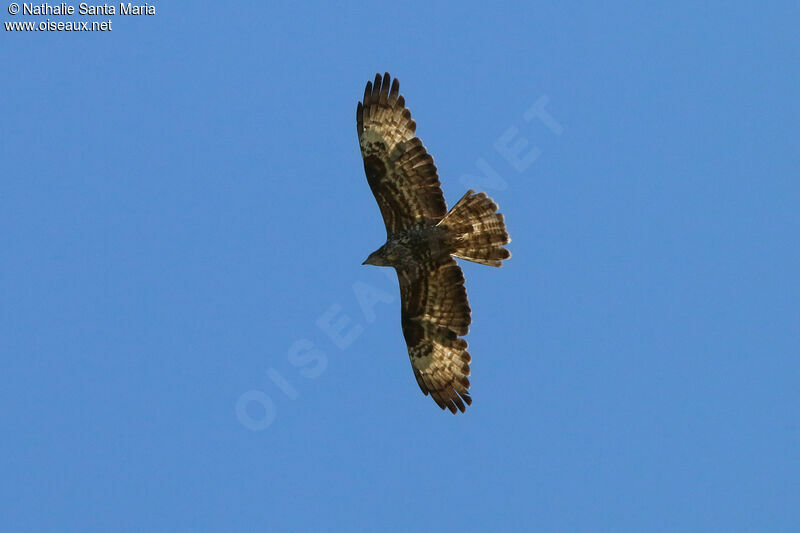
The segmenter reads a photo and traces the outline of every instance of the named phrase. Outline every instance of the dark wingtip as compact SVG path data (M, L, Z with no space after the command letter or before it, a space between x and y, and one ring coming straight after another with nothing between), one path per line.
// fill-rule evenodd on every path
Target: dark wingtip
M368 81L366 85L363 98L363 102L365 106L368 105L369 100L372 92L372 88L373 86L371 81Z
M466 409L462 399L457 395L454 395L453 400L452 400L455 404L458 409L461 413L464 413Z

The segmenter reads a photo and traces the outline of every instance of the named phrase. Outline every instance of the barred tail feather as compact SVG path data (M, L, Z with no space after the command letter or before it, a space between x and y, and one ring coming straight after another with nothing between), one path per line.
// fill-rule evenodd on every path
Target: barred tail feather
M453 250L452 255L470 261L491 266L500 267L502 260L508 259L512 254L502 246L511 241L506 230L503 215L497 212L498 207L496 203L483 192L475 194L473 190L469 190L452 208L438 224L449 229Z

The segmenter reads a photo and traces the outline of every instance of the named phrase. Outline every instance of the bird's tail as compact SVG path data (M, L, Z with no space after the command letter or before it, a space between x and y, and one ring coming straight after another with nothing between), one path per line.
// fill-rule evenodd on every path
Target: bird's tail
M502 260L508 259L512 254L502 246L511 240L506 230L503 215L497 212L498 207L496 203L484 193L475 193L470 189L452 208L438 224L448 228L453 250L452 255L470 261L491 266L500 267Z

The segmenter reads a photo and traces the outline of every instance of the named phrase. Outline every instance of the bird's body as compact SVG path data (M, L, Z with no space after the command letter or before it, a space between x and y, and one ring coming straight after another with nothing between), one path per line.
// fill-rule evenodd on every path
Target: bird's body
M386 243L367 259L364 264L369 264L377 266L389 266L397 268L416 268L420 265L449 258L451 250L448 245L448 229L434 225L418 225L388 236Z
M457 257L498 268L511 254L502 246L510 242L502 215L497 212L497 205L483 193L467 192L448 213L433 162L419 138L414 136L416 126L399 92L399 83L387 74L367 83L363 101L357 107L357 127L367 180L380 208L387 230L387 242L368 257L364 264L395 267L398 277L402 301L401 324L415 376L423 393L430 394L442 409L448 408L454 413L471 404L469 392L470 354L466 351L467 343L459 337L467 334L471 320L462 271L453 258Z

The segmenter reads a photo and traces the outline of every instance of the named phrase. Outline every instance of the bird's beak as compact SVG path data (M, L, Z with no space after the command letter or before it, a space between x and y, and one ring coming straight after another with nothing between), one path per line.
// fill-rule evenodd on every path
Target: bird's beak
M363 261L365 262L362 262L362 265L367 265L368 263L369 258L368 260L368 258Z

